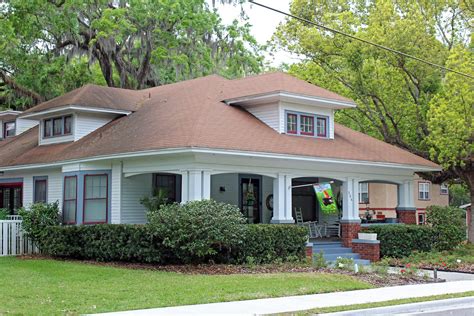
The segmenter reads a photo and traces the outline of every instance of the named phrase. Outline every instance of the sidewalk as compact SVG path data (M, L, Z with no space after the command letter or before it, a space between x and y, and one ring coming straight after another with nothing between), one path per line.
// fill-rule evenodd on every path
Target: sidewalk
M147 315L256 315L297 311L326 307L359 304L400 299L474 291L474 280L441 283L409 285L342 292L275 298L207 304L170 307L153 309L110 313L102 314L103 315L125 316L136 315L142 316Z

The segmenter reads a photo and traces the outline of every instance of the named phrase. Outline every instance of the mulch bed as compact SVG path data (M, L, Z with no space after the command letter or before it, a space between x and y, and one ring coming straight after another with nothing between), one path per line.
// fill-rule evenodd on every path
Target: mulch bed
M413 263L412 266L414 266L419 269L425 269L432 270L436 268L439 271L453 272L470 273L474 274L474 264L472 263L459 263L454 266L443 267L438 264L434 264L426 262L422 263ZM400 267L404 267L405 265L403 264L401 260L393 259L392 259L390 263L391 265Z
M257 265L253 266L237 265L215 264L183 265L160 265L136 263L114 262L100 262L89 260L61 259L38 255L20 256L19 258L25 260L34 259L49 259L103 266L132 269L160 271L170 272L193 275L222 275L245 274L293 273L323 273L349 275L378 287L392 286L413 284L428 283L432 281L415 276L408 275L388 274L383 275L372 273L355 273L351 271L331 268L317 268L309 265L301 264L300 265L292 264Z

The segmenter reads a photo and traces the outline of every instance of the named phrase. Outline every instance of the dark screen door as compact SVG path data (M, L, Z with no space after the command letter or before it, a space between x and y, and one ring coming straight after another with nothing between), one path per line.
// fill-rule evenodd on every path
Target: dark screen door
M241 203L240 208L243 214L247 219L248 223L260 223L260 215L261 211L260 207L261 203L260 198L260 179L251 177L242 177L240 180L240 187L241 197L240 201Z

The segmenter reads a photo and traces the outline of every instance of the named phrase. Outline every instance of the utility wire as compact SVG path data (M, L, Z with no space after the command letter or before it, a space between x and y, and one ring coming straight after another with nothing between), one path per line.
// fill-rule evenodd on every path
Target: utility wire
M329 27L323 25L315 22L310 21L306 19L265 5L254 1L253 0L249 0L250 3L257 5L264 8L287 16L317 27L331 32L337 34L345 36L350 38L376 47L390 52L396 54L433 66L446 71L452 72L465 77L472 79L474 79L474 76L440 65L434 63L420 58L397 50L393 49L389 47L366 40L352 35Z

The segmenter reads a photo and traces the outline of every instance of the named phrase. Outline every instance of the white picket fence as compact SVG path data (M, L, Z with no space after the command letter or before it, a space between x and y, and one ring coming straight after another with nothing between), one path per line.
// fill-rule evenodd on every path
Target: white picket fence
M22 229L22 220L0 220L0 256L11 256L28 254L37 253L38 251L37 247L33 243L30 239L26 237Z

